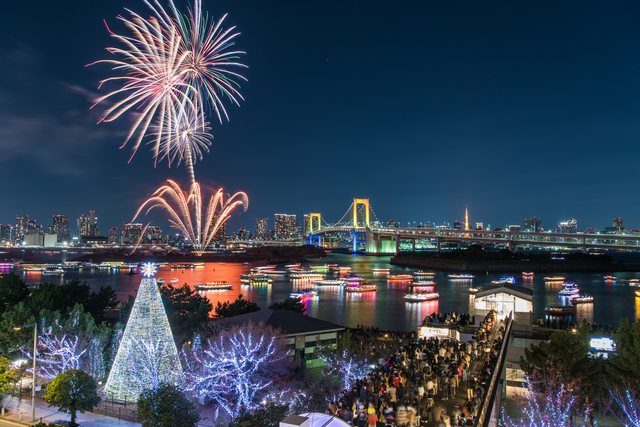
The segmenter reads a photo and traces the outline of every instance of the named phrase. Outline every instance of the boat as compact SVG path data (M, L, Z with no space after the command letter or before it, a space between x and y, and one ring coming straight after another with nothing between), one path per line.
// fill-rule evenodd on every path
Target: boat
M429 280L414 280L409 286L417 287L424 286L433 286L437 283L435 281Z
M195 267L194 264L190 263L181 263L177 264L171 265L171 269L192 269Z
M399 274L397 275L389 275L387 276L387 280L392 281L404 281L413 280L413 276L409 274Z
M391 268L373 268L370 270L374 273L389 273L391 270Z
M547 306L549 307L545 307L544 311L548 314L554 316L561 316L574 315L576 312L576 308L572 306Z
M363 281L364 280L362 277L358 276L351 276L341 280L352 283L358 283Z
M640 281L640 279L636 278L631 278L633 279L628 279L629 283L639 283Z
M474 278L476 276L469 274L449 274L448 277L449 279L460 280L470 280Z
M309 291L298 292L294 292L290 293L290 297L293 298L300 299L316 297L318 296L318 292L314 290L307 290Z
M309 272L299 272L295 273L292 273L288 276L292 279L305 280L319 280L324 278L324 275L319 273Z
M253 278L245 278L241 279L241 283L245 284L246 285L270 285L273 283L273 279L266 277L257 277Z
M638 297L640 297L640 290L635 290L635 295Z
M316 285L321 286L343 286L345 282L344 280L324 279L323 280L319 280L314 282Z
M351 271L351 267L338 267L339 272L343 273L343 272L347 273L345 272L349 272Z
M524 272L522 273L523 277L528 278L532 278L534 276L534 272Z
M212 290L223 290L232 289L233 285L225 281L218 281L214 282L208 282L204 285L196 285L193 287L197 290L205 291Z
M338 268L338 264L326 264L326 267L329 268ZM346 267L349 268L350 270L350 267Z
M404 299L408 302L421 302L433 300L439 298L439 294L435 292L431 292L433 293L417 293L405 294Z
M617 277L615 276L610 275L606 275L602 277L606 280L604 281L613 281L617 280Z
M301 263L293 263L295 264L285 265L285 268L290 269L297 268L301 267Z
M470 287L469 286L468 291L471 293L477 293L482 288Z
M287 271L282 270L278 270L264 269L266 270L262 270L264 274L271 275L283 275L287 274Z
M205 263L203 262L196 262L198 263L193 263L194 267L201 267L205 266Z
M436 273L431 271L416 271L418 272L414 272L414 276L419 276L434 277Z
M356 292L360 293L365 292L372 292L377 290L377 285L373 284L360 284L356 285L353 285L345 286L345 291L350 292Z
M249 274L240 274L240 277L243 278L255 278L268 277L263 273L251 273Z
M515 284L515 278L510 276L508 277L501 277L497 280L490 282L493 284Z
M579 295L571 299L572 304L590 303L593 302L593 296L584 294L586 295Z
M62 275L64 274L64 270L62 268L56 267L46 267L42 272L43 275L58 276Z
M558 292L559 296L562 296L569 297L573 298L579 295L579 289L574 282L564 282L563 285L563 289Z
M564 282L565 278L566 277L560 276L552 276L548 277L544 277L544 281L549 282L560 282L560 281Z
M176 283L179 282L179 279L177 278L173 278L169 281L172 283Z

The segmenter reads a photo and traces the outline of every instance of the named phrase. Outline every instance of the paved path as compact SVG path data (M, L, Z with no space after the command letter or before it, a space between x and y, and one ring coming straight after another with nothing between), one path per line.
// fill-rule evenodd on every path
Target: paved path
M25 399L19 400L17 397L9 396L4 399L3 406L8 410L4 417L0 417L0 421L8 421L1 424L1 426L16 425L16 423L33 424L31 421L32 408L30 399ZM78 413L77 418L77 422L85 427L140 427L139 423L120 420L113 418L91 413ZM49 408L47 403L36 401L36 421L39 421L41 416L44 422L49 423L58 420L69 420L69 414L59 413L55 407ZM20 422L20 413L23 412L23 420Z

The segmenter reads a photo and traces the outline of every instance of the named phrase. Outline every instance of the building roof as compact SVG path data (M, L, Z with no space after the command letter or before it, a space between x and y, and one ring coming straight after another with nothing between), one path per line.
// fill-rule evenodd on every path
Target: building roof
M241 326L250 322L257 324L261 323L272 327L276 329L281 329L285 335L297 335L313 333L318 333L341 330L345 329L345 327L329 322L301 314L286 310L269 308L254 312L245 314L225 319L224 323L228 325L237 326Z
M533 291L531 289L516 285L504 283L484 287L474 295L476 298L499 293L505 293L516 296L529 301L532 301L532 297Z

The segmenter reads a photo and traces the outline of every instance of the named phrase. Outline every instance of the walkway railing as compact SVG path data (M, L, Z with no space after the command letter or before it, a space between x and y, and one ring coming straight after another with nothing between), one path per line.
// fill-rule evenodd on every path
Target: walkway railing
M513 313L511 313L507 320L503 341L489 386L485 394L484 400L477 420L477 426L488 427L491 421L491 416L495 403L497 391L502 392L500 385L501 384L500 380L506 359L506 353L507 353L512 332L513 317Z

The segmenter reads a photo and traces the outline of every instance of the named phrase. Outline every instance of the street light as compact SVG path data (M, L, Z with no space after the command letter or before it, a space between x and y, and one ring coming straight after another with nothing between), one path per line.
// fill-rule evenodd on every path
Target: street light
M36 382L36 362L37 340L37 323L32 323L30 324L26 324L14 327L13 329L17 331L21 330L23 328L34 327L34 344L33 365L33 370L32 393L32 421L36 422L35 413L35 404Z

